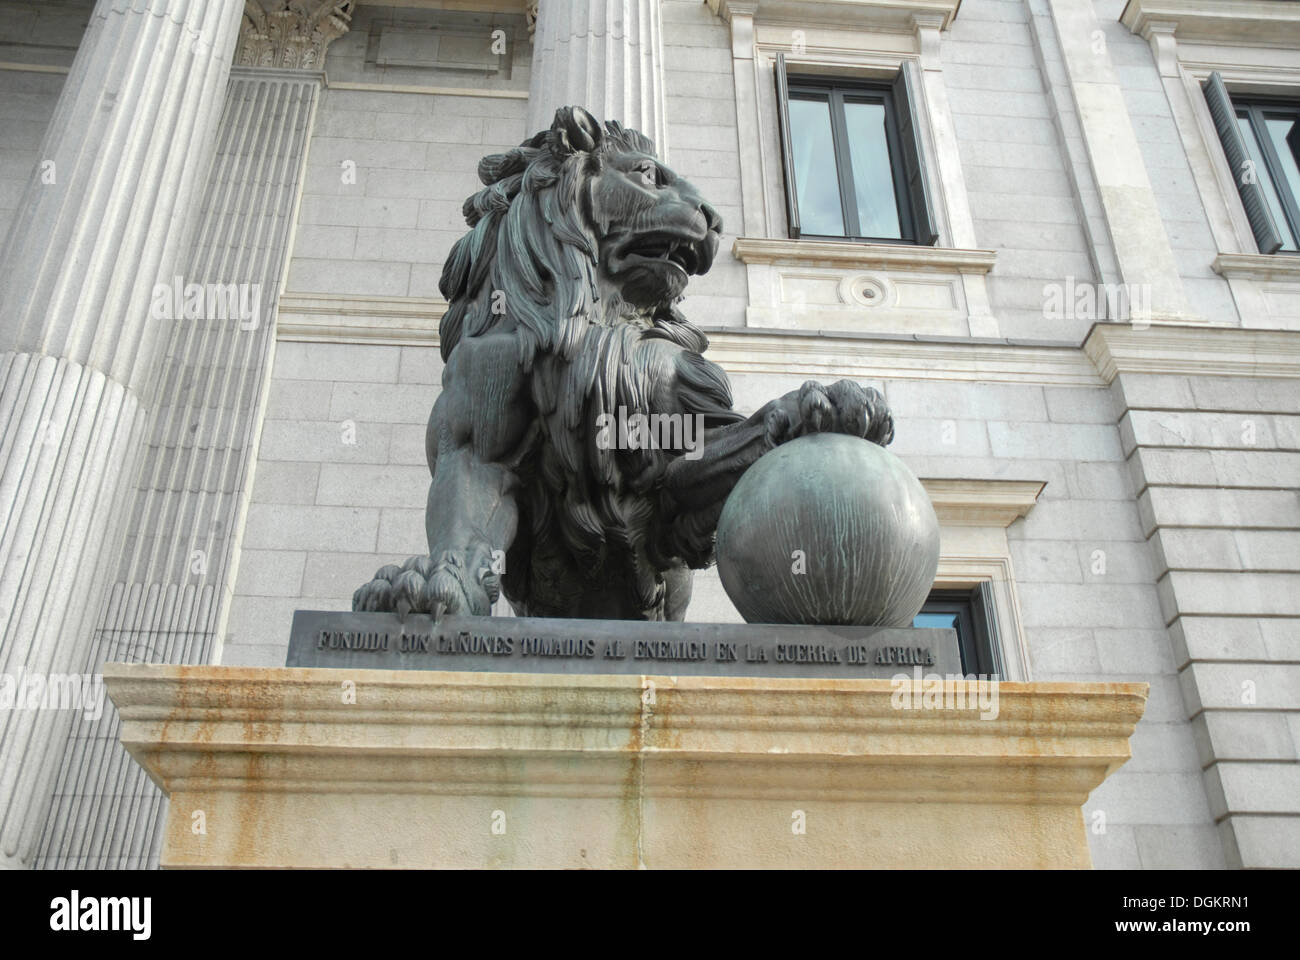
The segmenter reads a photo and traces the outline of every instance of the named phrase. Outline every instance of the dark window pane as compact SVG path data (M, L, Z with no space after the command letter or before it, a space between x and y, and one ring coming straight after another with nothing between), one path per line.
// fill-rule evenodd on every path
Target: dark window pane
M1281 249L1295 251L1297 247L1282 206L1264 160L1263 156L1248 117L1238 115L1238 127L1252 163L1254 173L1263 191L1279 235L1282 239ZM1242 171L1235 174L1242 175Z
M837 176L829 103L823 100L790 99L789 110L799 216L802 232L809 235L845 236L845 229Z
M915 616L913 626L917 628L958 629L958 614L946 612L931 612L923 611Z
M863 237L897 239L902 238L887 140L884 105L880 103L861 103L845 102L844 107L860 233Z

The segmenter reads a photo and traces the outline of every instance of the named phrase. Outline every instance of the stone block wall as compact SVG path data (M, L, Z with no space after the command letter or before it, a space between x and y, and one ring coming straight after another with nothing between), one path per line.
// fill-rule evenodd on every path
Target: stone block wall
M1294 711L1300 697L1300 503L1295 486L1300 472L1300 392L1290 380L1123 374L1113 388L1122 406L1121 435L1137 498L1143 534L1151 540L1162 619L1169 624L1173 659L1192 726L1204 785L1230 866L1292 867L1300 858L1300 729Z
M424 451L425 424L440 382L442 366L436 347L281 342L278 346L232 611L224 640L223 663L282 667L294 609L350 609L351 594L381 566L426 551L423 516L429 478Z
M310 150L296 244L286 287L289 292L426 298L438 296L437 283L448 250L465 229L460 206L480 185L474 170L482 156L514 147L523 139L529 60L527 33L521 17L497 17L361 5L351 30L329 47L325 68L332 84L322 94ZM481 37L483 49L491 51L492 29L502 29L509 70L487 80L477 74L439 69L437 65L386 67L377 66L371 38L396 31L432 39L437 28ZM413 88L427 90L466 90L488 95L459 95L404 91Z

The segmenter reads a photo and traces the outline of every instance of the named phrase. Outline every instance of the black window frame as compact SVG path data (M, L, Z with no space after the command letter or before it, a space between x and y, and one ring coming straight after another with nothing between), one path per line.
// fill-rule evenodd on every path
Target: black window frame
M927 181L921 141L916 116L917 88L905 64L891 80L876 80L787 71L784 53L777 53L775 67L776 91L789 237L822 241L932 246L939 240L933 204ZM845 235L803 234L800 221L789 110L790 99L820 100L829 104L835 164ZM879 102L884 106L886 138L895 203L899 221L900 237L873 237L861 233L844 108L846 96L849 102Z
M956 614L958 639L963 674L1005 679L1004 667L998 637L998 631L990 584L986 582L971 589L938 588L931 592L918 614L931 613Z
M842 218L845 229L844 235L800 234L810 239L836 239L863 242L913 243L915 234L902 161L897 118L890 85L881 83L833 81L802 75L789 75L788 80L788 101L802 100L828 103ZM896 237L876 237L863 232L860 221L850 153L850 146L845 110L845 103L877 103L883 106L886 141L900 236Z
M1300 100L1291 98L1256 96L1243 97L1231 95L1231 101L1238 118L1248 121L1265 165L1265 170L1271 181L1297 249L1291 250L1277 249L1275 253L1293 256L1300 255L1300 198L1282 168L1272 138L1268 133L1265 122L1269 115L1290 117L1296 125L1287 141L1295 137L1300 129ZM1300 151L1293 144L1292 148L1296 163L1300 167Z

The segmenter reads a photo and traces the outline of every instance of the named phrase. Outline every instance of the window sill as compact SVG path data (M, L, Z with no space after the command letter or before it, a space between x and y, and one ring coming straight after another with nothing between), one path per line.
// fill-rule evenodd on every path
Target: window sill
M745 264L797 263L838 267L858 267L866 269L929 269L979 274L986 274L995 266L996 251L934 247L911 244L868 243L863 242L802 239L765 239L740 237L733 243L733 254Z
M1293 253L1265 254L1238 254L1220 253L1211 264L1214 271L1228 279L1243 279L1269 281L1287 281L1300 282L1300 255Z
M1269 255L1220 253L1212 263L1212 268L1227 280L1237 305L1243 327L1261 329L1300 330L1300 256L1292 253L1282 253Z

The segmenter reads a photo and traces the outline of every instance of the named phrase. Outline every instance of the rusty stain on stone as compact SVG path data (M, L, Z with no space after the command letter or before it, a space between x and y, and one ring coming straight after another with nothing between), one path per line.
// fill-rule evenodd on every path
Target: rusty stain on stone
M998 717L986 721L956 709L898 710L890 706L890 681L496 674L484 676L432 672L356 671L357 705L339 701L339 670L109 664L103 674L122 715L122 741L172 799L162 859L164 866L392 867L392 851L401 850L400 866L704 867L815 866L1087 867L1089 858L1081 808L1089 793L1130 756L1128 740L1145 706L1144 683L1003 683ZM200 806L208 815L208 836L190 833L190 812ZM808 834L791 836L791 810L806 811ZM505 834L492 835L488 817L500 808L508 820Z

